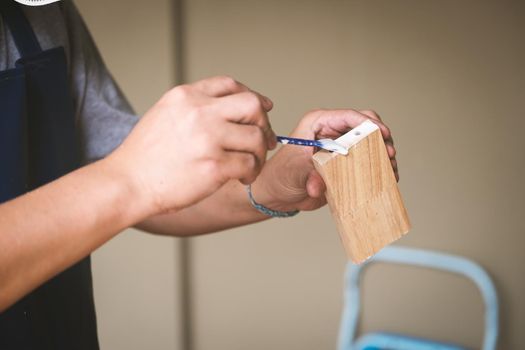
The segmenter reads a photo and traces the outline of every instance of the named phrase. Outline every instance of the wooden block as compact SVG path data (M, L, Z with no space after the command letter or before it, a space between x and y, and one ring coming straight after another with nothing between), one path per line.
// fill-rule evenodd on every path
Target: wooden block
M327 188L326 195L331 212L335 221L344 247L350 259L357 264L370 257L388 244L396 240L408 232L411 227L407 212L404 206L380 130L373 122L366 121L335 141L349 147L349 152L346 156L322 150L314 154L313 158L315 167L325 181Z

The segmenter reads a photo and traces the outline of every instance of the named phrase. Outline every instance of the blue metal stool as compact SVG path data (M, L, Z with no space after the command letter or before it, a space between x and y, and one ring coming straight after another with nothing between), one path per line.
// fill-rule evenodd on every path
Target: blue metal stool
M360 293L359 284L361 272L371 263L381 262L410 265L441 270L458 274L474 282L481 292L485 307L485 331L481 350L495 350L498 336L498 300L495 288L490 277L479 265L468 259L459 256L418 249L392 246L384 249L372 258L359 266L348 262L345 280L344 306L339 335L338 350L465 350L465 348L457 345L390 333L378 332L366 334L355 340L360 312Z

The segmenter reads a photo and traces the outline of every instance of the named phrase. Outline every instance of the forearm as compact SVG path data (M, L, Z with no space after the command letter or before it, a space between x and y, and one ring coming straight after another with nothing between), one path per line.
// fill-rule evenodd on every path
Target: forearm
M137 228L151 233L176 236L189 236L210 233L261 221L268 219L269 217L259 212L250 204L245 187L238 181L232 180L227 183L212 195L192 206L175 213L154 216L138 224ZM255 197L263 203L268 203L269 201L261 185L259 178L252 186Z
M147 216L145 206L130 205L135 194L133 187L129 185L115 167L110 167L109 162L100 161L71 173L49 184L6 203L0 205L0 312L39 285L89 254L98 247L122 230Z
M137 225L138 228L152 233L177 236L189 236L210 233L257 222L268 219L268 216L257 211L250 203L246 189L239 181L231 180L210 196L194 205L181 210L177 212L154 216ZM310 198L305 194L306 181L311 163L309 153L305 153L304 149L293 146L284 146L267 160L260 174L252 185L252 192L256 201L269 208L279 211L312 210L324 204L324 195L322 190L318 192L317 198ZM299 183L299 187L282 186L282 183Z

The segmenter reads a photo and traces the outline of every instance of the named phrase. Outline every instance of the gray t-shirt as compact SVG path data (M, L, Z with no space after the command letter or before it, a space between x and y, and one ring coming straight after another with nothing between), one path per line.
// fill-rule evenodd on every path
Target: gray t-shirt
M75 119L81 135L81 146L84 163L103 158L120 144L138 120L131 107L105 66L93 40L86 26L72 1L67 0L39 7L24 6L23 10L31 25L43 50L63 46L67 56L71 90L75 107ZM16 61L20 56L7 27L0 17L0 71L14 67Z

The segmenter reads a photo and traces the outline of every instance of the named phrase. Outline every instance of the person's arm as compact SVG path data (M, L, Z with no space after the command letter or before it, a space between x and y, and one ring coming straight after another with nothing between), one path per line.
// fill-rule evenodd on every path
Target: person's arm
M252 191L257 202L275 210L287 211L296 210L314 210L325 204L324 184L320 176L314 169L311 160L313 149L308 147L300 147L289 145L281 148L273 157L268 160L258 177L252 185ZM137 225L138 228L151 233L179 236L188 236L208 233L265 220L269 218L252 207L249 201L245 187L237 181L230 181L215 193L198 203L179 212L151 217ZM301 121L290 136L305 138L336 138L368 119L378 124L383 135L396 177L398 177L397 163L395 157L396 153L390 131L374 111L357 111L348 109L346 110L319 110L308 113Z
M140 121L121 146L105 159L75 171L31 192L0 205L0 313L31 290L87 255L123 229L149 217L166 211L175 212L196 203L210 195L231 179L235 179L247 183L253 182L264 163L267 149L275 146L275 136L268 122L267 112L271 107L270 101L228 77L216 77L176 88L167 93Z
M151 205L129 178L113 166L109 160L97 162L73 172L56 181L8 202L0 205L0 312L19 298L73 263L80 260L122 230L153 213ZM129 206L130 201L135 205Z
M135 228L151 233L163 235L178 236L191 236L217 232L223 230L257 222L270 218L256 210L249 202L245 186L238 181L232 180L221 187L218 191L194 205L183 209L175 213L169 213L153 216L137 224ZM251 185L254 196L258 196L259 190L256 182ZM263 195L261 203L268 204Z

